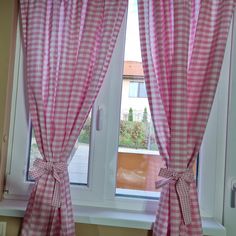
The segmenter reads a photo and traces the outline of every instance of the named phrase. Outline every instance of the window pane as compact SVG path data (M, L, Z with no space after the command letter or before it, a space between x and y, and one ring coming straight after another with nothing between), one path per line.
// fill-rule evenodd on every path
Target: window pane
M151 118L144 80L140 48L138 25L137 2L132 0L129 3L127 29L126 36L125 57L123 77L122 96L121 105L120 124L119 147L118 152L117 169L116 194L129 195L135 195L147 197L158 197L157 191L155 188L155 183L158 179L158 173L162 162L157 149L154 130ZM135 91L137 88L137 96L134 97Z
M120 134L119 139L119 145L117 167L117 188L119 189L135 190L156 191L155 186L155 182L158 178L158 171L161 166L161 158L160 158L155 139L155 135L153 125L151 119L149 107L147 98L136 98L134 102L129 99L129 97L124 95L125 90L123 90L121 106ZM126 114L128 109L130 111ZM128 195L129 191L126 191Z
M138 95L138 83L137 82L133 82L129 81L129 97L137 97Z
M137 4L137 0L130 0L129 3L126 34L125 57L123 77L122 94L121 106L120 123L119 145L117 158L117 169L116 190L116 194L129 196L154 197L154 198L159 196L160 189L155 189L155 182L161 178L158 175L160 168L165 166L159 154L156 143L154 130L151 118L145 85L142 65L138 23ZM135 80L138 84L138 95L134 98L130 98L127 87L127 84L133 84L132 80ZM194 169L196 175L196 166L195 164Z
M138 96L142 98L147 98L147 96L145 82L140 82L139 85L139 95Z
M87 185L88 181L88 177L89 155L89 145L90 141L91 121L91 112L85 123L78 139L73 149L72 150L70 160L71 158L71 160L68 167L70 182L72 184L78 184ZM32 128L32 134L29 159L28 167L28 171L31 166L32 166L35 159L38 158L42 158L42 157L38 149L33 130ZM28 174L27 175L27 180L32 181L32 180Z

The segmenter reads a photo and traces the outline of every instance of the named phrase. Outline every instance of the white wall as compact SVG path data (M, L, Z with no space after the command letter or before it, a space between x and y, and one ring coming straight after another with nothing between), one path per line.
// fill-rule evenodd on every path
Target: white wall
M141 98L129 97L129 85L130 81L134 81L136 80L124 79L123 78L122 91L121 112L121 119L125 119L125 116L127 116L130 108L133 108L134 120L142 120L144 110L145 106L148 110L148 118L150 118L150 114L148 100L147 98ZM138 81L140 81L139 79Z

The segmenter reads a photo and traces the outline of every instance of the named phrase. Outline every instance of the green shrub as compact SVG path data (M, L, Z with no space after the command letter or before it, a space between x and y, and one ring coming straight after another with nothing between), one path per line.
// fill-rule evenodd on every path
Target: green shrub
M84 143L89 144L90 138L91 122L91 118L87 118L87 119L83 127L83 128L80 133L78 140L80 143Z
M147 142L146 134L146 130L145 126L142 122L134 121L126 121L122 120L120 126L120 132L119 145L123 147L134 148L139 149L143 148L142 149L146 148Z
M143 114L142 122L147 123L148 121L148 116L147 109L145 106Z
M131 107L129 110L128 117L128 121L133 121L133 109Z

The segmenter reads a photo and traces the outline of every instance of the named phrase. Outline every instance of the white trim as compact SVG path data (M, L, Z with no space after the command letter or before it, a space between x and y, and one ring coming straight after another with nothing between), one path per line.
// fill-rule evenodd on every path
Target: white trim
M129 196L134 197L151 198L159 199L160 197L160 192L149 191L128 189L116 188L116 195Z
M215 97L210 115L199 154L199 176L198 180L199 198L201 214L206 216L215 218L222 223L224 198L224 185L225 163L226 141L228 109L228 95L229 79L230 61L231 47L232 25L231 26L228 37L219 81Z
M11 121L9 135L9 140L7 162L7 167L6 171L7 179L5 189L10 194L18 194L21 192L27 193L29 187L29 183L26 183L24 177L26 162L27 155L28 151L29 137L29 121L27 109L25 101L25 85L22 78L20 81L19 77L23 75L23 69L22 48L21 44L20 37L19 23L18 22L16 41L16 52L14 73L13 86L13 95L11 107ZM21 157L21 161L16 161Z
M224 198L224 215L223 222L227 230L227 236L235 236L236 230L236 226L235 222L236 216L236 208L232 208L232 185L234 181L235 183L236 177L236 160L235 156L236 152L236 147L235 143L236 137L236 79L236 39L236 8L233 17L233 27L234 33L232 39L231 67L230 70L229 102L228 111L227 143L226 162L225 181L224 185L225 189Z
M155 215L153 213L145 212L142 213L134 211L122 210L117 210L101 207L73 206L75 219L75 222L79 223L92 224L102 225L107 226L122 227L139 229L150 230L155 219ZM23 217L26 207L27 201L17 201L5 200L0 203L0 215L6 216L17 217ZM203 229L204 235L211 236L226 236L226 231L224 227L220 223L215 220L211 218L202 218Z
M137 149L129 148L119 147L118 150L119 153L129 153L138 154L153 155L160 155L159 151L157 149L156 151L154 150L141 149Z

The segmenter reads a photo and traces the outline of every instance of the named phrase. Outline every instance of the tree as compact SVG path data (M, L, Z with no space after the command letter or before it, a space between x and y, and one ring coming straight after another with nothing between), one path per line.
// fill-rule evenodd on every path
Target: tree
M146 118L148 118L147 109L145 106L143 114L142 122L147 123L148 119Z
M131 134L131 139L133 144L136 149L141 148L145 148L146 146L145 133L145 129L144 125L145 126L142 122L136 122L138 121L134 122L133 123L133 128Z
M133 109L131 107L129 110L128 117L128 121L133 121Z
M145 131L145 127L146 125L142 122L136 121L132 121L134 122L122 120L120 125L120 129L119 146L130 148L142 149L146 149L147 145L147 143Z

